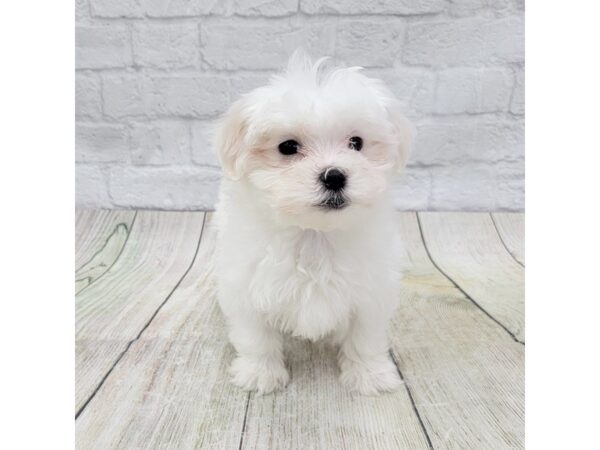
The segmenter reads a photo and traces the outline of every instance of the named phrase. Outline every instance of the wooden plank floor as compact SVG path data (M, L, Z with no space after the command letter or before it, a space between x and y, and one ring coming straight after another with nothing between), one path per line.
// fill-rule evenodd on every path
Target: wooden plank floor
M286 390L262 397L244 392L228 383L227 368L234 355L216 302L211 269L215 235L210 213L197 212L109 211L78 211L76 217L76 440L78 449L368 449L512 449L524 447L524 222L522 214L495 213L397 213L397 225L404 238L405 263L401 305L392 322L390 353L405 383L397 392L376 397L352 396L338 384L334 348L292 339L285 349L292 379Z

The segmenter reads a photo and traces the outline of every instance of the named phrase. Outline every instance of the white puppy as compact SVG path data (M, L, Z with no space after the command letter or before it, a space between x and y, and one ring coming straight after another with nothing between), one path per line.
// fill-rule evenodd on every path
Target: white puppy
M256 89L235 102L223 118L216 136L217 151L224 171L216 222L218 231L216 271L219 303L227 321L230 340L237 353L231 367L233 382L244 389L267 393L285 386L289 379L282 348L284 336L291 335L312 340L326 338L339 347L340 381L351 390L371 394L395 389L401 382L388 350L387 329L399 296L399 244L388 192L393 175L404 167L411 143L411 127L398 108L397 102L380 81L366 77L358 67L323 70L323 59L313 64L307 56L298 51L291 59L286 73L273 77L268 86Z

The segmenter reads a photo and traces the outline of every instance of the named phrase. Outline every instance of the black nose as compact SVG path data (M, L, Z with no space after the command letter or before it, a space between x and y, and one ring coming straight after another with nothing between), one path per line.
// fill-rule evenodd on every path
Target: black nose
M343 172L335 168L329 168L322 172L319 178L322 183L327 190L336 191L342 190L346 183L346 177Z

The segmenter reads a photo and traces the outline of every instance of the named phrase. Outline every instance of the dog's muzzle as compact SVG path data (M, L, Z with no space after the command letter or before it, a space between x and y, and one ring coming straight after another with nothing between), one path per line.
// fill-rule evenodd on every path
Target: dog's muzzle
M333 194L326 197L319 205L321 208L328 210L339 210L349 205L349 201L341 194Z

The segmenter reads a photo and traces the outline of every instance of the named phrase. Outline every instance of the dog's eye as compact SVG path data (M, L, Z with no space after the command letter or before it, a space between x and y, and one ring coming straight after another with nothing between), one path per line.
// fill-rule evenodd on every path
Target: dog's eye
M362 149L363 145L363 141L362 137L354 136L349 139L349 148L359 151Z
M300 145L297 141L293 140L288 140L279 144L278 148L280 153L284 154L285 155L291 155L297 153L300 146Z

